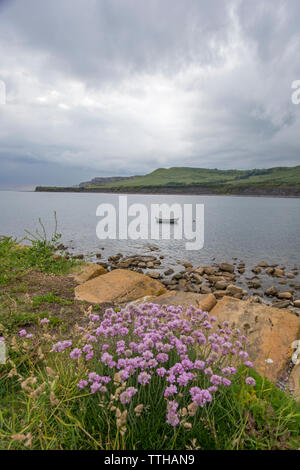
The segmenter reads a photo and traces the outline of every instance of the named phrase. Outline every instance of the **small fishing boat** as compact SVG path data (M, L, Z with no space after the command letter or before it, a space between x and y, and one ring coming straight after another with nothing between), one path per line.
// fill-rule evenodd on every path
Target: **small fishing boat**
M179 217L173 218L168 218L156 217L156 221L159 223L166 223L173 224L177 223L177 222L179 219Z

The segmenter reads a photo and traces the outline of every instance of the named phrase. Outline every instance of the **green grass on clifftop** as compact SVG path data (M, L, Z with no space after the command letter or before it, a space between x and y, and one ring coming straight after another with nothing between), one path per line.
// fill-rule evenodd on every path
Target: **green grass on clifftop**
M106 183L100 186L118 187L151 186L201 185L209 185L222 184L230 186L269 184L276 185L286 184L289 185L300 185L300 166L295 167L278 167L267 169L241 170L225 170L198 168L176 167L167 169L161 168L156 170L151 173L144 176L137 176L132 179L114 183Z
M113 182L109 179L99 184L94 184L92 180L78 187L61 188L57 187L37 187L36 191L84 191L139 192L159 193L160 191L168 193L223 194L238 194L296 196L300 196L300 166L294 167L277 167L266 169L238 170L225 170L183 167L160 168L146 175L135 176L121 181Z

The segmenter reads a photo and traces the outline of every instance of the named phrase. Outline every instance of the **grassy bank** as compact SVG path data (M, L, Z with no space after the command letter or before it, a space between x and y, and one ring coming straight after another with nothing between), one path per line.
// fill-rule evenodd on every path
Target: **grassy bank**
M255 373L245 361L238 362L236 374L229 376L231 384L220 385L203 407L191 405L190 387L208 388L212 385L200 366L189 386L177 384L178 393L165 397L166 384L165 379L149 367L150 379L143 385L138 377L139 371L121 379L120 373L108 357L103 359L104 351L116 360L146 355L151 362L152 343L147 342L145 349L135 349L141 338L133 326L140 327L143 321L143 331L165 331L165 344L173 345L176 337L180 348L185 344L186 328L190 328L189 337L199 337L198 332L203 330L203 336L208 337L210 331L205 329L205 320L191 314L185 323L178 323L178 316L174 310L166 314L146 306L138 312L130 311L121 314L118 307L105 313L102 307L74 301L74 284L68 275L76 261L52 256L56 245L46 241L37 241L29 248L20 247L13 241L3 237L0 242L0 337L5 340L8 352L8 361L0 367L0 449L9 449L235 449L299 449L300 407L292 399ZM208 343L196 347L186 340L187 353L192 361L212 359L211 367L220 375L223 368L237 361L232 353L221 359L214 358ZM169 369L182 361L182 354L172 349L157 367ZM112 380L102 382L90 377L90 372ZM255 386L246 385L245 380L249 375L256 380ZM178 409L173 412L168 402L178 402ZM237 341L236 333L232 333L232 343ZM219 332L219 336L231 334ZM164 330L169 324L169 333Z

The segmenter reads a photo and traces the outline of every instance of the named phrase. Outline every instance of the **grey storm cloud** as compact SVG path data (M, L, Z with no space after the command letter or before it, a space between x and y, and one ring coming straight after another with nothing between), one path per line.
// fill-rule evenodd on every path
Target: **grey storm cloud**
M141 174L159 167L188 166L219 168L245 168L300 164L300 143L299 139L300 107L291 103L291 83L300 78L300 5L298 0L184 0L53 0L49 2L38 0L0 0L0 78L6 86L6 105L0 105L0 187L41 184L74 184L93 176Z

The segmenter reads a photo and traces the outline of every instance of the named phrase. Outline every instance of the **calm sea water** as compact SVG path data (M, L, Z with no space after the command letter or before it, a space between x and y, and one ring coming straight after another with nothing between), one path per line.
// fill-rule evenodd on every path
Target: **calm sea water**
M174 265L178 261L189 261L196 265L222 261L242 260L248 265L254 266L258 262L263 260L272 264L277 263L289 267L300 266L300 199L263 198L257 197L151 195L128 195L128 204L143 203L149 206L150 203L203 203L205 210L205 237L204 248L199 251L185 251L185 241L172 240L168 241L125 241L99 240L96 236L96 226L99 219L96 215L96 208L101 203L112 203L118 208L118 196L109 194L44 193L24 192L0 192L0 235L7 235L21 238L25 235L24 228L34 232L40 216L50 234L54 225L53 212L57 211L59 230L63 235L62 241L77 253L89 254L99 252L104 246L103 259L119 252L126 254L150 254L149 245L156 245L159 249L158 255L165 255L164 266Z

